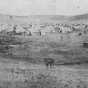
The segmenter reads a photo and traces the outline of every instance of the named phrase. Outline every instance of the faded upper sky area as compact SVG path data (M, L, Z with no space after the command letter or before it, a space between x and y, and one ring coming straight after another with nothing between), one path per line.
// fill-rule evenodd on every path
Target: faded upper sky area
M15 15L74 15L79 14L88 13L88 0L0 0L0 13L10 14Z

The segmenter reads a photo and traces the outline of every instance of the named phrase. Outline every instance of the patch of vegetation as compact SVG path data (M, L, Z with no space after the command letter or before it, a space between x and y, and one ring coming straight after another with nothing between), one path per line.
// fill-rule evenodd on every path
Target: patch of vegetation
M10 83L12 82L3 82L2 86L1 84L0 87L1 88L88 88L88 86L86 82L87 81L84 81L80 79L72 80L73 79L66 80L68 79L63 79L57 80L57 78L53 76L41 74L37 74L39 75L35 76L35 79L31 80L26 80L23 82L18 81L16 82Z

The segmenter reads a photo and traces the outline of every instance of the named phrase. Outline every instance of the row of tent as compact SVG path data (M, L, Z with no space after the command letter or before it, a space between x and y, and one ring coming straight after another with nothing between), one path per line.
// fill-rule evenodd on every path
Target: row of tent
M59 24L58 25L56 24L55 26L55 23L53 27L53 25L46 25L46 26L42 28L40 24L26 24L28 25L24 24L16 24L18 25L14 24L0 24L0 32L3 33L3 32L6 33L4 32L9 33L10 32L19 33L17 34L21 33L30 35L31 34L37 34L42 35L40 34L45 35L47 33L56 33L54 32L64 33L71 32L75 30L75 31L80 30L88 30L88 26L86 25L80 25L82 24L78 25L71 25L61 24L63 25Z

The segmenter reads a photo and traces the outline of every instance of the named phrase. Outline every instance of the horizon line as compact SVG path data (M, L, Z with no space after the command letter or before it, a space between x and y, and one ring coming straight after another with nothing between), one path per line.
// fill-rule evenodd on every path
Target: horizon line
M35 16L62 16L67 17L76 16L88 14L88 13L85 13L73 15L65 15L61 14L63 15L59 14L55 14L57 15L53 14L48 15L50 14L43 14L45 15L39 14L35 14L31 15L33 14L25 15L20 15L10 14L0 13L0 15L13 16L18 17L22 17Z

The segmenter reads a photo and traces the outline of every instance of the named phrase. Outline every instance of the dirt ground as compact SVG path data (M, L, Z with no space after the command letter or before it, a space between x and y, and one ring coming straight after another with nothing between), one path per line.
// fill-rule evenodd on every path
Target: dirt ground
M25 38L19 37L19 40L17 36L16 36L19 42L22 42L22 44L17 44L15 45L14 46L12 40L9 44L9 45L13 47L8 52L12 55L7 55L3 53L0 53L0 87L3 88L88 88L87 84L88 82L88 66L86 62L88 61L88 49L86 48L81 47L81 42L80 40L84 39L84 37L82 38L72 35L72 37L71 38L69 34L68 36L64 35L63 34L64 38L60 39L60 36L56 35L46 35L48 36L36 37L29 37ZM49 58L53 58L55 61L55 66L51 68L47 68L43 62L43 59L47 57ZM71 63L74 65L66 65L66 63ZM80 62L80 64L75 64L76 62ZM3 44L1 47L2 48ZM70 37L70 39L68 38ZM23 43L24 42L26 43ZM11 42L11 45L10 44Z
M41 77L45 76L44 79L45 81L45 77L53 77L54 80L57 80L57 82L61 82L59 81L62 80L66 82L69 82L67 81L72 82L70 81L74 82L78 82L78 80L80 80L85 83L87 84L88 82L88 69L87 67L88 65L84 65L78 66L80 65L70 66L66 66L62 65L51 67L53 68L48 68L43 64L37 65L39 64L34 64L23 61L7 59L2 57L0 57L0 84L1 88L7 88L8 85L9 87L10 88L33 88L31 87L23 87L25 86L21 83L23 82L24 84L25 80L30 80L29 83L30 85L31 81L30 83L31 80L36 80L36 76L41 75L43 76ZM16 87L17 83L19 84L19 87ZM79 88L77 87L71 87L74 88ZM88 87L83 87L84 88L88 88ZM52 84L51 82L50 86ZM37 87L32 87L35 88ZM58 88L60 87L55 87ZM78 87L81 88L82 88L82 87ZM43 80L42 78L41 80ZM49 88L48 86L47 88ZM62 88L61 86L60 88ZM63 88L65 88L64 86ZM69 88L71 88L70 86Z

